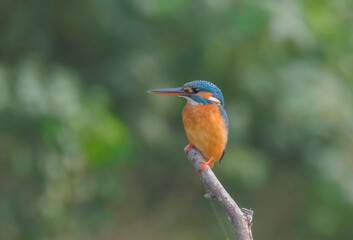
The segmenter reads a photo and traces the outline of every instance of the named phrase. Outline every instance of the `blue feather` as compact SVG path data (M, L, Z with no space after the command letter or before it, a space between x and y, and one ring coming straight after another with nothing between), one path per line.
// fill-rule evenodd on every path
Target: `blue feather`
M228 129L229 127L228 118L225 110L223 106L219 106L219 109L222 117L225 123L225 125L228 133Z

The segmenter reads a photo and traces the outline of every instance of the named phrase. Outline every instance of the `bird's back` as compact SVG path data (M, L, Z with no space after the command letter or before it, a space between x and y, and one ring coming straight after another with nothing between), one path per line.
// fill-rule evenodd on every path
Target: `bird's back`
M211 162L210 167L213 167L214 162L221 159L225 148L227 143L228 133L228 129L227 117L223 107L219 104L212 103L212 104L194 104L187 103L183 110L183 122L187 137L189 142L193 145L199 150L206 161L212 157L213 161Z

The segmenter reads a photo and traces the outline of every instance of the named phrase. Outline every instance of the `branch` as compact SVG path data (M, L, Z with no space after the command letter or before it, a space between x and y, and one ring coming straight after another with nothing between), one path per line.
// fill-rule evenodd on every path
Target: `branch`
M217 200L226 212L234 228L235 233L238 240L253 240L251 231L252 219L253 211L246 209L240 209L236 203L224 188L215 175L209 166L207 166L201 171L199 170L202 165L200 162L204 160L199 151L195 148L191 148L186 154L188 159L191 163L201 179L205 186L210 192L204 195L207 198L213 198Z

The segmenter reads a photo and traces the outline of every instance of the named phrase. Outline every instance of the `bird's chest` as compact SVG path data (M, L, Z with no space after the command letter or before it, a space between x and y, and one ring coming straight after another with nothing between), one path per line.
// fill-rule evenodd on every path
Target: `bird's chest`
M218 160L221 156L225 147L227 140L227 132L224 121L221 115L218 107L214 104L200 104L194 105L187 103L183 110L183 122L187 137L190 143L196 146L201 152L205 158L213 157Z
M218 108L215 104L200 104L194 105L187 103L183 110L183 121L184 127L190 130L196 131L200 133L200 134L204 134L211 131L215 128L218 128L218 125L222 125L222 119L220 119L220 112Z

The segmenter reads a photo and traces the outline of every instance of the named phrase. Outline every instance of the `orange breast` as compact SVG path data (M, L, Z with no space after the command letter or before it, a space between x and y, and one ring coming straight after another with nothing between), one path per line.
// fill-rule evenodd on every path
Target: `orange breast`
M183 110L183 122L187 137L189 142L193 145L199 150L206 161L213 157L213 161L210 165L210 167L213 167L214 162L220 160L221 157L226 145L228 136L224 120L223 119L218 108L215 104L200 104L194 105L187 103Z

